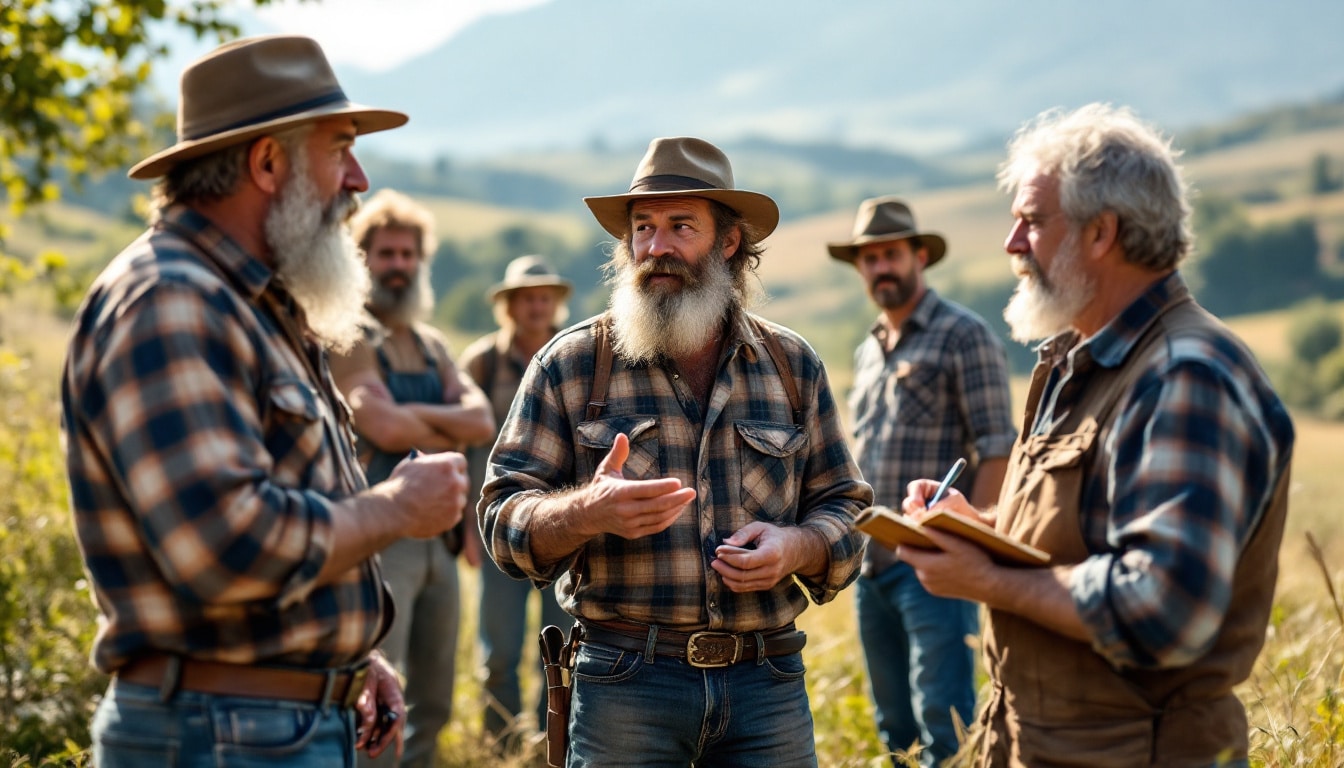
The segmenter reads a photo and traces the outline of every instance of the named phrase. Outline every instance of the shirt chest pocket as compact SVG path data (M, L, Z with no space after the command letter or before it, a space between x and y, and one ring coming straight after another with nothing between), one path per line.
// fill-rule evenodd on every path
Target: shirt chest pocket
M893 409L900 424L913 425L935 424L941 420L947 409L945 392L947 388L944 372L934 365L917 365L896 374Z
M323 469L321 477L315 476L315 458L322 455L325 436L325 426L317 393L309 384L293 377L280 377L271 381L266 394L266 413L264 421L266 447L274 462L271 479L282 486L293 487L305 486L328 487L331 481L330 472Z
M653 416L616 416L601 420L582 422L577 426L577 441L582 450L576 460L580 479L591 477L597 466L610 451L617 435L626 433L630 444L630 452L623 468L624 478L638 480L663 478L658 437L658 419Z
M741 506L751 520L790 521L794 519L799 490L798 486L806 456L804 449L808 443L808 436L799 425L751 421L737 421L734 426L741 440L742 448L738 453L741 479Z

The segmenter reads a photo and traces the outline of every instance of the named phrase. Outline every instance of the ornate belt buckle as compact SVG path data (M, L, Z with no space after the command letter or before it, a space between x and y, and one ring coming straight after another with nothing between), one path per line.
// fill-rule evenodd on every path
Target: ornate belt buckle
M687 641L686 654L687 662L694 668L718 668L725 667L737 662L741 656L742 640L740 636L724 632L699 631L692 634Z

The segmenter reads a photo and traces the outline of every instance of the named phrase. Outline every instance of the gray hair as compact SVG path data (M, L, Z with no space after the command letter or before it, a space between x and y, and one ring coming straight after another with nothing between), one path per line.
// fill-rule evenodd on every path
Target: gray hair
M1081 226L1107 210L1117 214L1118 238L1127 262L1159 272L1174 268L1192 249L1188 189L1176 160L1180 154L1155 128L1139 120L1128 108L1094 103L1068 113L1056 108L1042 113L1022 127L1008 144L1008 156L998 172L999 187L1011 194L1038 173L1051 174L1059 180L1061 209L1074 227Z
M153 189L151 210L156 218L171 205L179 203L189 204L210 202L227 197L235 191L247 162L248 153L257 139L229 146L202 156L181 161L172 166ZM270 135L280 143L287 156L292 156L302 148L313 127L313 123L305 123L296 127Z

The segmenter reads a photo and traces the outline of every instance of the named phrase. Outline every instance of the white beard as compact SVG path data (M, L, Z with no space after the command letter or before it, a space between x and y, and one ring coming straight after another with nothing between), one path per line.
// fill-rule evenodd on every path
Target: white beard
M1014 255L1014 262L1021 265L1030 273L1021 278L1003 314L1014 340L1023 343L1050 338L1070 328L1095 295L1095 283L1081 267L1082 255L1079 248L1080 232L1074 229L1061 244L1048 270L1043 274L1036 260L1024 260Z
M309 327L325 346L339 352L347 351L361 337L360 316L370 290L371 281L361 253L344 223L359 203L353 194L341 192L324 211L308 172L306 151L301 147L293 152L292 174L276 198L265 219L266 240L275 257L277 275L305 312Z
M715 247L704 257L699 268L691 268L682 263L663 265L664 259L651 259L639 268L619 245L614 260L613 289L609 303L614 333L613 348L616 353L634 364L650 363L660 358L679 359L698 353L715 340L726 315L737 299L732 277L721 248ZM665 267L683 276L684 284L680 291L673 293L641 286L638 277L642 271L657 270Z

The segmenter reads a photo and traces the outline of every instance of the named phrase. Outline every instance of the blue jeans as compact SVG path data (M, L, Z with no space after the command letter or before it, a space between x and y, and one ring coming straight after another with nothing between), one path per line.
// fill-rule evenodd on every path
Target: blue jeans
M590 766L648 766L770 768L785 766L816 766L814 728L804 681L804 667L801 654L772 657L760 661L748 660L723 668L697 669L680 660L662 656L650 657L595 643L581 645L574 668L567 768Z
M360 768L428 768L434 764L439 733L449 723L453 697L457 640L460 620L460 598L457 562L439 537L428 539L401 539L381 552L382 571L396 606L395 620L380 646L388 660L404 675L407 710L404 754L399 762L391 748L374 760L361 753Z
M890 751L909 748L916 740L922 744L921 765L932 766L956 753L959 747L951 712L954 708L963 723L974 722L974 655L965 638L978 632L977 606L972 602L934 597L923 588L910 565L898 561L872 578L860 577L856 600L859 628L876 714L878 732Z
M529 597L535 594L539 597L542 627L553 623L567 633L574 619L558 606L553 587L538 591L529 581L512 578L487 561L481 566L478 634L484 659L485 675L484 689L485 697L484 730L495 737L518 734L514 720L522 710L519 671L525 641L530 640L533 648L537 643L535 636L526 638ZM538 666L536 711L538 728L545 729L545 681Z
M348 768L354 765L355 720L353 710L290 702L179 691L166 703L160 702L157 688L114 680L97 708L91 726L94 765L100 768L270 768L279 764L294 768Z

